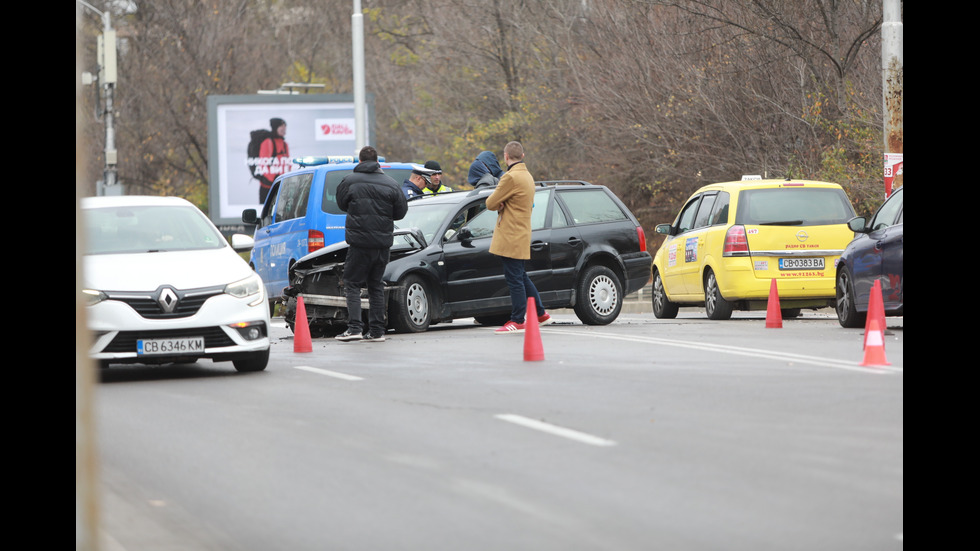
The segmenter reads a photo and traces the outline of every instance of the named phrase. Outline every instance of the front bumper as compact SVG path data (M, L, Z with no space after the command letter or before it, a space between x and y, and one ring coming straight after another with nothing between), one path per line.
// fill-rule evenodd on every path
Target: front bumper
M93 342L89 354L92 359L140 363L156 363L198 358L229 360L270 349L269 330L270 323L268 307L264 300L253 306L248 305L254 298L245 299L224 295L209 298L194 315L180 318L160 319L145 319L126 303L108 300L87 308L88 326L93 335ZM203 351L142 355L137 351L138 340L185 337L204 337Z

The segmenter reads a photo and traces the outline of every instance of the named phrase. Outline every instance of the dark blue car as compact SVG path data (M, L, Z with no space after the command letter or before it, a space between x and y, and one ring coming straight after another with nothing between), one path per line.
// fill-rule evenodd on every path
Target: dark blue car
M848 225L856 234L841 256L837 267L836 288L836 308L840 325L847 328L864 327L869 306L871 289L876 279L881 281L882 299L886 316L903 316L903 187L899 187L882 205L868 224L864 216L850 219Z

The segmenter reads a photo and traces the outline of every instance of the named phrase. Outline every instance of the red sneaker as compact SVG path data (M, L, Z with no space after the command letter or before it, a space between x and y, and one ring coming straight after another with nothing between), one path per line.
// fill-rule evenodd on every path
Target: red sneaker
M538 317L538 322L539 326L547 325L554 322L553 318L552 318L548 312L543 315Z
M523 333L525 330L525 324L519 324L512 321L509 321L501 327L495 330L495 334L519 333Z

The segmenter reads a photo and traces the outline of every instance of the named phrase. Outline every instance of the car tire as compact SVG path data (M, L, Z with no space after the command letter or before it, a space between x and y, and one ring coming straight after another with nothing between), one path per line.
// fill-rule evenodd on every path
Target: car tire
M265 350L260 352L256 352L250 355L247 359L235 360L233 362L234 368L239 372L256 372L264 370L267 366L270 355L270 349Z
M410 275L403 279L395 293L389 317L395 330L401 332L423 332L427 330L431 322L431 315L433 308L429 288L423 279L415 275Z
M652 304L655 317L659 319L672 319L676 318L679 308L677 304L670 301L666 294L661 277L658 270L655 270L653 275L652 294Z
M710 269L706 271L704 288L705 290L705 308L708 318L714 320L727 320L731 318L733 310L733 305L723 297L720 291L715 274Z
M578 318L587 325L607 325L617 318L622 308L622 286L616 274L610 268L600 265L595 265L586 269L581 278L578 285L574 310Z
M839 324L843 327L848 328L857 328L864 327L866 320L866 314L857 312L855 302L855 295L853 285L853 279L849 269L845 266L841 266L837 273L836 284L836 303L835 307L838 317Z

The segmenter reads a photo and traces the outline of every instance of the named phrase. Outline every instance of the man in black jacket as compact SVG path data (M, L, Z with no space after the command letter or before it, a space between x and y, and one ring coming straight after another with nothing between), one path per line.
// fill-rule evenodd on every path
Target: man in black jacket
M393 243L394 220L401 220L407 214L407 200L396 182L381 171L377 152L372 146L366 146L359 151L359 163L350 174L343 179L337 189L337 204L346 214L345 239L349 246L344 268L345 293L349 318L347 332L337 336L336 340L347 341L363 340L382 343L385 339L385 312L384 293L382 277L389 259L389 250ZM362 335L363 327L361 313L360 290L366 286L369 291L369 319L367 335Z

